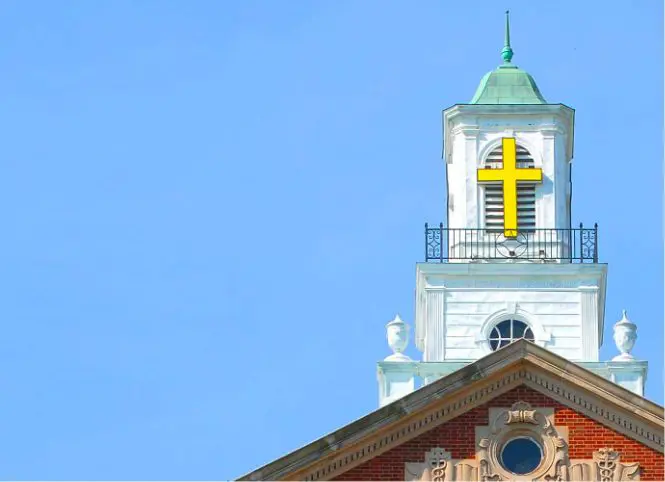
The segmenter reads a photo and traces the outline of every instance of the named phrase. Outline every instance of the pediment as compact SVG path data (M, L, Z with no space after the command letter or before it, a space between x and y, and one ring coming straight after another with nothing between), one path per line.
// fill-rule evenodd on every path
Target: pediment
M520 386L525 386L587 417L656 451L663 453L663 408L531 343L519 341L463 368L334 432L243 477L239 480L329 480L387 451L439 426Z

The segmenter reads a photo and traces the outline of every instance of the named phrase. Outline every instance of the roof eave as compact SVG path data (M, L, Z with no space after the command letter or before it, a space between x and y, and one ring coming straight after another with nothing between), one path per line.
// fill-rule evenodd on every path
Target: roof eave
M664 426L662 407L551 352L524 340L519 340L475 362L365 416L305 446L237 479L240 480L277 480L305 470L310 465L349 447L370 434L385 429L405 417L409 417L430 404L481 383L520 364L526 364L545 370L551 376L575 384L619 408L624 412L662 430ZM662 452L662 445L657 448Z

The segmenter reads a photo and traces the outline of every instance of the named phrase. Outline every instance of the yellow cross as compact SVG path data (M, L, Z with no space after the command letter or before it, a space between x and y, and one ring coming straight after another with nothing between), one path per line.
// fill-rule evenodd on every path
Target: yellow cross
M478 182L502 182L503 188L504 222L504 235L507 237L517 237L517 184L524 181L535 182L542 182L542 170L539 168L516 168L516 143L514 138L502 138L502 169L494 169L482 168L477 170L477 178Z

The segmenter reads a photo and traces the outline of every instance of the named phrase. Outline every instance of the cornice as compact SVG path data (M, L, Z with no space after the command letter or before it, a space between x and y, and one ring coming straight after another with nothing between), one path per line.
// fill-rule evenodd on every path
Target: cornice
M528 117L552 115L562 120L563 131L559 125L554 132L561 134L569 133L567 138L566 153L569 161L574 157L574 136L575 110L564 104L511 105L456 104L442 111L443 147L442 157L449 163L450 149L451 124L455 119L472 116L472 124L477 124L481 119L498 115L508 117ZM545 132L549 132L546 128Z
M597 277L604 283L607 273L607 264L601 263L565 263L549 264L527 263L443 263L421 262L416 264L417 277L426 276L467 277L492 276L514 276L518 275L532 279L557 277L570 279L579 278Z
M529 115L558 114L567 116L571 116L576 110L564 104L517 104L513 105L495 104L456 104L443 110L444 119L450 120L460 115L469 114L477 116L512 115Z
M408 441L520 385L526 385L610 428L662 453L663 448L663 408L546 350L522 340L512 344L428 385L309 445L241 478L240 480L329 480L396 446Z

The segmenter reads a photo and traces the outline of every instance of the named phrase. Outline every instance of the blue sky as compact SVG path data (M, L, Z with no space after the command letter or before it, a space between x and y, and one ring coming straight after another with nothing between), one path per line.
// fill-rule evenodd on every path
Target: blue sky
M42 1L6 0L0 3L0 114L2 317L0 479L227 479L236 477L366 414L378 406L375 363L389 354L383 326L397 313L412 324L416 262L423 259L423 224L445 220L444 166L441 159L441 109L470 100L483 74L499 64L505 8L512 9L513 62L533 74L546 100L576 108L573 220L600 226L600 258L610 265L603 360L616 355L610 329L625 307L640 331L634 354L651 362L646 396L663 403L663 171L663 2L544 2L350 1Z

